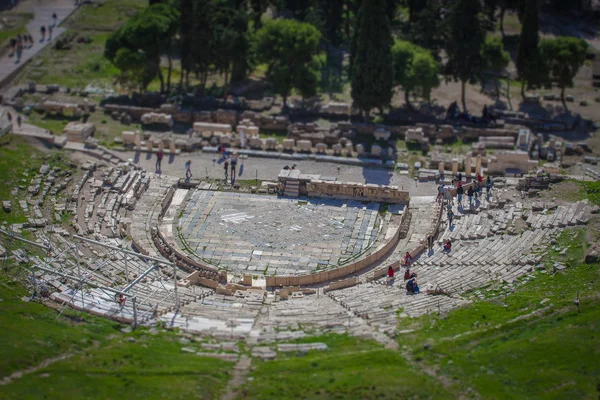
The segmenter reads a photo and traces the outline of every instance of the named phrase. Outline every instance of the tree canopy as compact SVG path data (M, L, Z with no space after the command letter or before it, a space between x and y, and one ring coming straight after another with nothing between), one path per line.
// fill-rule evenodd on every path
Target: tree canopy
M504 50L502 39L498 37L489 36L491 37L487 37L481 49L481 56L483 61L482 65L484 72L491 73L496 87L496 93L499 97L499 79L501 74L508 67L510 60L510 54Z
M351 78L352 96L355 106L367 115L374 108L382 109L390 104L392 96L393 76L393 67L391 49L393 42L390 26L385 10L385 0L363 0L356 24L356 43L354 47Z
M312 25L292 20L279 19L266 24L256 33L255 50L258 61L268 65L267 78L272 85L275 92L283 97L285 107L287 103L287 99L291 93L292 89L296 88L305 97L316 94L317 74L314 58L319 53L319 43L321 36L318 30Z
M392 48L392 52L394 67L394 84L401 86L404 91L407 107L412 108L410 101L410 93L415 91L429 102L431 90L440 84L439 76L440 66L435 60L430 52L412 43L400 40L396 40Z
M579 69L584 63L588 45L585 40L568 36L562 36L555 39L544 39L540 44L540 55L546 71L549 75L549 78L556 82L561 89L561 99L566 109L565 94L565 87L573 87L573 80Z
M519 6L521 9L519 14L522 22L522 30L520 36L516 62L518 76L522 83L521 88L523 97L525 93L525 83L529 88L541 84L539 71L541 67L538 50L539 36L539 0L521 0Z
M484 43L486 33L482 24L481 5L480 0L456 0L446 17L446 24L448 32L445 48L448 58L444 69L446 75L462 82L462 87L461 89L463 110L466 111L465 88L466 82L475 83L483 61L480 51Z

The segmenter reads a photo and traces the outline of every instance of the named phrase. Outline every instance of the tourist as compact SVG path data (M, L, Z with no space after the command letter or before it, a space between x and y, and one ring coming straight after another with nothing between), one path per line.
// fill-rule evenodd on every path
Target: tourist
M448 239L443 245L443 252L445 252L450 253L452 245L450 240Z
M17 118L17 124L19 128L21 128L22 122L22 117L19 115Z
M12 114L9 112L7 112L7 117L9 122L12 122Z
M388 267L387 276L387 280L389 285L393 285L394 279L394 270L392 266L391 265Z
M188 160L185 165L186 171L185 175L186 179L186 182L189 182L192 176L191 167L191 160Z
M472 207L473 201L474 190L473 189L473 185L472 185L468 188L467 193L467 194L469 201L469 206Z
M40 32L42 37L40 41L41 42L45 41L46 33L46 28L43 24L40 28Z
M436 201L440 201L440 203L443 199L444 193L444 186L441 182L438 188L438 195Z
M17 43L16 56L17 56L16 63L19 63L20 61L23 49L23 47L22 43Z
M449 212L448 210L447 216L449 225L449 228L451 228L453 220L454 214L452 210L450 210Z
M418 294L420 290L416 281L416 279L410 279L406 284L406 289L408 294Z
M162 160L164 155L162 150L160 148L157 153L157 156L155 168L157 173L160 173L161 171L161 166Z
M462 201L464 192L464 188L463 188L461 183L459 181L459 184L457 190L457 197L458 203L462 208Z
M413 272L414 273L411 273L410 268L406 268L405 271L404 275L404 279L405 281L413 278L417 277L417 274Z
M238 159L238 155L237 152L233 152L231 158L231 179L232 185L234 184L236 176L236 168Z
M227 183L228 177L229 162L227 161L225 161L224 166L224 182Z
M120 307L122 308L124 306L125 302L125 298L123 294L120 294L118 299L117 301Z
M404 265L408 267L410 267L411 263L412 263L413 259L412 255L408 251L405 253L404 260Z
M445 188L444 195L445 200L447 203L447 204L451 206L453 202L453 196L451 191L449 187L447 188Z
M57 17L56 13L53 13L52 16L53 22L53 26L56 26L57 22Z
M15 38L11 38L9 44L10 42L11 52L9 55L9 57L13 57L15 53L16 49L17 41Z
M477 176L477 181L478 183L482 183L483 181L483 179L480 173L478 173Z
M489 201L493 185L493 183L490 176L489 175L486 179L486 185L485 183L486 188L487 200Z
M433 246L434 240L433 235L428 235L427 240L428 252L432 252L433 250Z
M460 171L457 176L457 178L459 186L460 186L460 185L462 182L462 174Z

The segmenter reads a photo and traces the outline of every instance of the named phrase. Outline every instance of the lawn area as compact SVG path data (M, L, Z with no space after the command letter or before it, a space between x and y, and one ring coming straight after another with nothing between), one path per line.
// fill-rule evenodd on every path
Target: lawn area
M583 240L585 232L565 230L544 259L549 271L533 273L536 277L505 297L502 289L490 287L486 301L479 301L440 317L432 314L421 318L400 320L401 329L416 329L413 333L405 334L398 338L399 344L407 346L412 357L424 366L437 369L437 373L463 389L471 387L479 398L592 398L597 395L596 388L600 374L600 347L597 342L600 332L600 272L597 265L587 265L580 262L584 251ZM552 274L553 261L561 261L569 265L566 271ZM573 302L579 295L580 313ZM563 256L560 249L569 248Z
M52 166L57 166L63 169L70 169L70 167L58 153L54 152L50 155L46 155L28 144L24 138L16 136L10 135L6 144L0 146L0 200L10 200L12 203L12 211L7 214L4 210L0 210L0 222L7 221L9 224L26 222L26 218L17 202L25 197L25 190L19 190L15 195L11 191L19 186L28 187L35 174L39 172L40 166L46 161Z
M152 334L146 329L140 328L130 333L121 332L122 326L115 322L67 309L61 318L57 320L57 311L39 303L22 301L22 297L29 297L29 293L19 284L0 276L0 296L1 301L0 325L2 329L0 336L0 378L22 369L39 365L43 360L61 355L71 356L0 387L0 399L64 399L68 398L103 399L129 398L140 399L162 398L179 399L199 398L204 399L216 399L226 383L232 363L198 356L181 350L185 345L179 339L176 332L158 329L158 333Z
M53 46L49 46L40 53L18 78L18 83L25 83L31 81L41 84L58 84L65 87L76 88L83 88L89 84L101 87L112 87L115 78L120 72L103 55L105 41L111 33L137 12L148 5L147 1L139 0L109 0L102 2L83 5L62 24L67 30L63 37L74 36L69 49L57 50ZM80 40L89 38L89 43Z
M253 370L250 375L251 379L242 390L241 399L328 399L333 398L356 399L439 398L452 398L451 394L444 389L442 385L426 375L413 371L406 360L397 352L385 349L378 343L361 340L343 335L328 335L304 340L301 342L322 342L328 344L328 349L324 351L312 351L304 355L285 355L280 353L276 359L271 361L253 361Z
M5 51L9 52L10 50L4 48L8 43L10 39L16 37L16 35L21 34L26 32L26 25L33 17L33 13L17 13L7 12L2 14L2 24L0 24L0 45L2 48L0 54Z

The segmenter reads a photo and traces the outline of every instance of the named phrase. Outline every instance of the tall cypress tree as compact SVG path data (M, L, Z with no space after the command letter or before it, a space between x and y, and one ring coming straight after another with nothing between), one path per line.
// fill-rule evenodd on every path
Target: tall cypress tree
M481 5L480 0L457 0L449 12L446 21L448 25L448 36L446 42L445 49L448 56L448 60L445 67L445 74L461 82L461 98L464 112L466 111L465 86L467 82L473 83L477 80L478 74L483 62L480 52L480 50L485 40L485 30L482 24Z
M357 23L358 34L353 57L351 86L354 105L367 115L374 108L382 109L390 104L392 98L393 76L393 64L391 50L393 42L390 26L386 13L386 0L363 0Z
M540 83L540 75L538 72L540 59L538 50L539 38L539 0L522 0L522 28L520 36L516 64L518 75L521 82L521 93L524 98L525 94L525 83L529 88Z
M186 77L186 85L187 87L189 74L193 64L192 53L192 34L194 22L193 18L194 6L193 0L180 0L180 53L181 71L179 86L183 87L183 78Z

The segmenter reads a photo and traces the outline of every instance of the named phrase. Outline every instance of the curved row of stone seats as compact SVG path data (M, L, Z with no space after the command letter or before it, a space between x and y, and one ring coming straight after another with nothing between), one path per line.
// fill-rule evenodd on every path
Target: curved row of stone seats
M232 335L238 338L246 338L250 332L257 316L262 306L262 300L236 297L215 294L215 295L184 304L180 309L179 313L169 312L159 318L170 327L177 327L191 333L207 334L219 337L228 337Z
M435 296L423 294L415 295L406 294L402 278L396 280L394 286L388 286L384 283L371 282L336 291L330 292L329 296L344 307L365 319L371 325L381 331L394 332L397 322L397 311L402 308L404 314L413 317L433 312L445 312L466 303L463 299L441 295Z
M350 314L342 307L331 300L328 296L322 295L310 295L299 298L290 298L287 300L272 303L267 316L263 321L264 331L261 335L260 340L265 341L286 339L276 336L277 331L295 331L302 328L323 333L329 332L340 333L346 332L348 328L352 329L360 325L354 316Z
M163 203L169 192L179 180L178 178L153 174L148 174L149 182L148 189L141 195L131 216L131 222L128 228L128 232L132 239L136 249L146 255L158 258L163 258L159 251L155 248L152 236L152 230L157 228L159 218L163 210Z

